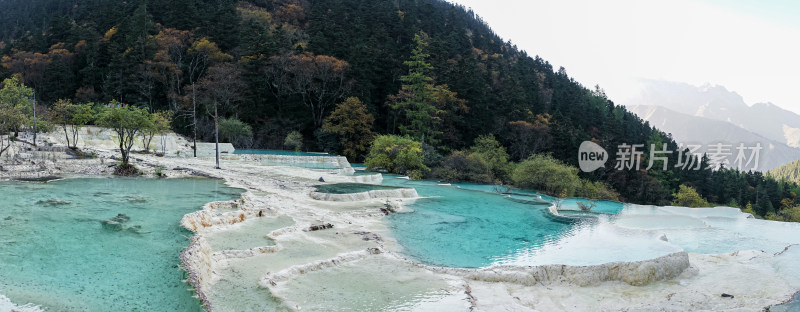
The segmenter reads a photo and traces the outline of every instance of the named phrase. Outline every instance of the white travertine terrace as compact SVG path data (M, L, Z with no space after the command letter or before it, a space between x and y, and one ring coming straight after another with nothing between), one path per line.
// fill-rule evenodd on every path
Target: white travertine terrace
M360 201L373 199L398 198L417 198L419 196L416 190L412 188L400 188L402 189L382 190L373 190L362 192L346 194L336 194L317 192L312 192L308 195L313 199L327 201Z
M641 261L582 265L549 264L537 266L501 265L475 269L464 269L427 266L404 258L401 247L387 228L381 210L386 201L386 197L365 196L361 201L347 202L317 200L310 196L321 177L327 183L380 183L380 175L349 175L336 169L351 167L338 157L312 156L314 160L337 167L330 169L309 169L263 164L263 155L225 155L221 170L215 170L213 158L160 157L136 154L133 162L150 176L158 165L171 177L206 176L224 179L228 185L246 190L241 200L206 204L202 210L184 216L180 224L196 233L191 244L181 256L191 283L209 309L222 311L251 308L265 310L282 308L298 310L315 303L301 300L311 291L308 282L336 282L337 290L368 298L381 296L382 287L401 287L415 280L425 281L411 287L426 288L424 300L418 302L416 289L403 289L409 296L397 300L409 302L408 309L498 311L663 311L712 310L759 311L765 307L791 300L800 284L800 246L792 246L777 254L748 250L714 255L676 252ZM0 179L36 169L62 176L89 175L108 175L109 156L117 154L112 139L89 133L78 145L98 153L99 159L72 160L42 157L26 163L6 163ZM225 231L270 238L275 244L241 249L212 248L207 237ZM294 225L276 227L246 227L260 218L290 217ZM185 154L186 140L173 136L166 155ZM15 306L0 294L0 310L38 311L34 306ZM698 211L665 206L676 215L690 215ZM316 231L303 231L311 225L332 224L333 228ZM412 200L396 195L391 201L395 206ZM58 133L39 137L58 144ZM635 225L639 220L634 217L618 226ZM305 163L309 161L278 157L282 161ZM653 244L664 244L657 234L652 236ZM361 280L341 280L351 275L365 278ZM722 298L721 293L734 294L735 298ZM343 300L335 302L345 308L349 303Z
M0 295L0 311L4 311L27 312L42 312L42 309L34 305L28 304L21 306L16 305L10 301L6 296Z

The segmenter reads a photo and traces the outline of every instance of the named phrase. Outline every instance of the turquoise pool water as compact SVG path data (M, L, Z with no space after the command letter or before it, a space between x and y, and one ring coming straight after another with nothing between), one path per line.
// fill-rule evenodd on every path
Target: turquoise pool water
M547 204L536 204L537 194L531 191L498 188L492 185L464 184L441 185L431 181L410 181L394 175L384 175L383 185L414 187L423 198L407 205L414 212L389 215L388 219L390 228L408 256L426 264L455 267L481 267L498 264L530 265L547 264L588 265L619 261L636 261L650 259L683 250L696 253L717 254L749 249L775 253L792 244L800 244L800 224L749 219L737 209L725 207L709 208L664 207L646 206L607 201L596 201L590 213L581 211L578 202L587 200L574 198L558 200L560 217L551 216ZM554 202L554 198L542 195L541 199Z
M427 264L455 267L481 267L513 258L517 255L558 240L562 237L568 235L575 229L590 223L591 219L552 218L548 211L548 205L533 205L517 202L505 195L491 193L495 187L485 185L467 184L439 185L435 182L398 179L392 175L385 175L383 185L414 187L422 198L409 206L415 212L395 214L388 216L390 228L404 249L405 254Z
M180 227L179 222L184 214L200 209L207 201L228 200L238 197L241 190L226 187L220 181L195 179L169 179L163 180L107 178L71 179L46 183L0 182L0 247L0 293L18 304L32 303L53 311L200 311L200 303L182 280L187 278L179 268L179 254L188 244L192 233ZM115 217L122 213L130 219L117 218L122 221L121 231L101 225L101 221Z
M249 154L272 155L278 155L301 156L325 156L334 157L339 155L335 155L320 153L298 152L293 151L277 150L255 149L238 149L234 151L234 154Z

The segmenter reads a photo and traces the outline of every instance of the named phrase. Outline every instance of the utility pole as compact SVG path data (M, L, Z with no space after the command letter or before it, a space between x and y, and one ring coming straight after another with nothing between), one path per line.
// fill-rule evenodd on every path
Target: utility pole
M215 169L221 169L220 166L220 162L219 141L218 120L218 110L217 106L218 106L215 99L214 110L215 134L215 146L216 160L216 164Z

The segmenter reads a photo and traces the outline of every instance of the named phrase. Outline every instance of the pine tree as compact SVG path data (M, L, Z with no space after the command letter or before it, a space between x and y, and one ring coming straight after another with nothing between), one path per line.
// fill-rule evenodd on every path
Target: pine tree
M414 38L415 45L410 59L403 63L409 68L408 74L401 77L402 85L400 92L394 98L392 108L405 116L404 121L399 127L401 134L410 136L415 139L432 143L436 134L435 125L436 108L433 104L434 96L433 78L427 75L427 72L434 68L427 61L429 55L425 50L428 43L417 33Z

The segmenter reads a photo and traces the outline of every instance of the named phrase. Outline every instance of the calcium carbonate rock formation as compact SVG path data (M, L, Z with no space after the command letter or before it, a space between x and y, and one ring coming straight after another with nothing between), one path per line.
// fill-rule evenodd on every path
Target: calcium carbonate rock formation
M270 165L279 165L308 167L310 165L316 165L321 169L326 168L333 169L350 168L351 166L346 157L340 156L306 156L284 155L254 154L237 154L236 156L241 160L247 160L259 162Z
M685 250L653 259L633 262L616 262L597 265L582 266L560 265L520 266L494 266L478 269L469 269L438 267L431 267L433 271L461 276L473 280L491 282L509 282L529 286L540 284L567 283L582 286L594 285L607 281L621 281L634 286L643 286L658 281L675 278L689 267L689 258Z
M16 305L10 301L6 296L0 295L0 311L28 312L40 312L44 310L34 305L28 304L21 306Z
M184 267L184 270L188 272L189 278L185 281L195 287L195 291L207 310L211 312L211 307L206 294L211 289L214 271L213 270L213 251L205 239L199 235L192 236L192 241L188 248L179 255Z
M415 198L420 197L414 188L400 188L402 189L380 190L375 190L363 192L346 194L336 194L316 192L309 193L312 199L328 201L357 201L374 199L395 198Z

